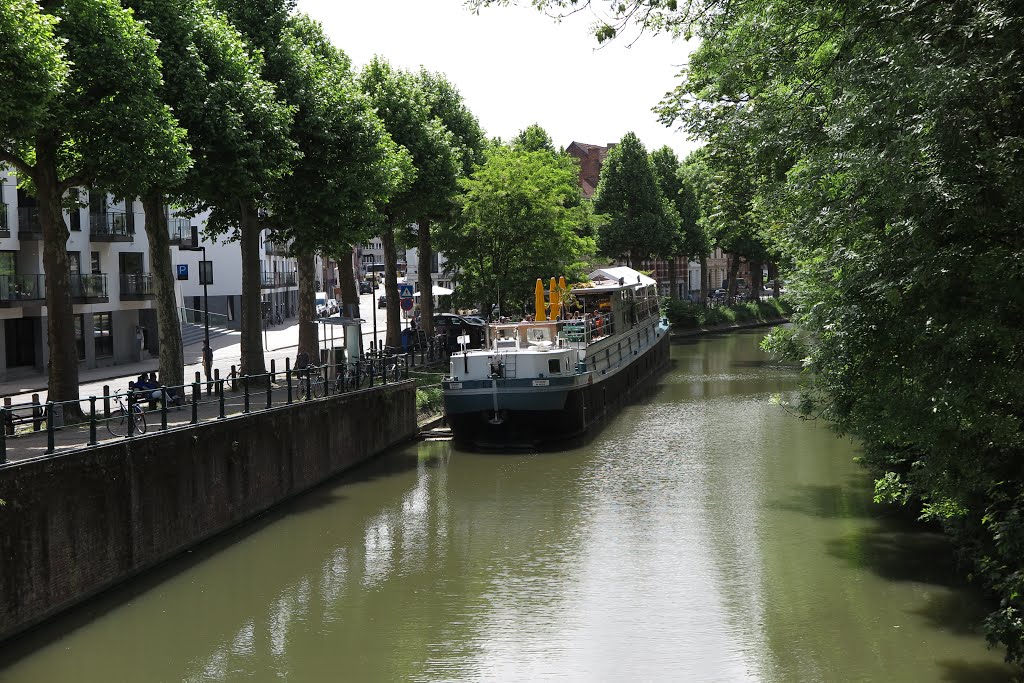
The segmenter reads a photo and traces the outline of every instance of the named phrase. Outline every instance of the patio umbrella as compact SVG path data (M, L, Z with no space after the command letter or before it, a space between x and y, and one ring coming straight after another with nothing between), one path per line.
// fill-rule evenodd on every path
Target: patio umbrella
M549 299L550 303L549 318L552 320L557 320L559 316L559 309L560 305L559 300L559 294L555 278L551 276L549 290L550 294Z
M538 277L535 287L535 321L542 321L546 320L544 298L544 286L542 280Z

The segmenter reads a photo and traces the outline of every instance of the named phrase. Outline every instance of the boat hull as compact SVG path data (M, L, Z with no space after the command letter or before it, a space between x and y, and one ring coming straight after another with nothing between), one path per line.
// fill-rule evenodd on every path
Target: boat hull
M669 337L665 334L630 363L612 374L601 376L590 375L557 385L538 387L519 387L500 386L493 396L482 390L475 394L445 393L445 416L456 442L465 447L489 450L501 448L536 448L585 435L588 430L618 409L634 391L653 380L668 365Z

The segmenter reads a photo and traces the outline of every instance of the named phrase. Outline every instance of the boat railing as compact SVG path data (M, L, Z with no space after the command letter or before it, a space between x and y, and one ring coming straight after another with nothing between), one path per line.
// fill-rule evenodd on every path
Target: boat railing
M490 332L491 338L490 348L495 351L506 351L535 348L547 349L554 348L584 348L615 333L614 319L610 314L602 313L583 317L552 321L531 321L500 323L492 324Z

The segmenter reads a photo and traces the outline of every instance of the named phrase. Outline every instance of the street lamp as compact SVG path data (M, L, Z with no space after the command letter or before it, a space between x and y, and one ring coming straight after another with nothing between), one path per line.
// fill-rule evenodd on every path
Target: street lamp
M199 244L198 231L198 226L191 226L191 245L188 250L202 252L202 259L199 264L199 280L203 288L204 324L204 346L202 354L205 377L208 385L211 381L212 369L212 349L210 345L209 315L208 304L208 285L213 284L213 273L212 262L206 259L206 247Z
M377 327L378 302L376 301L377 281L376 257L374 254L374 259L371 270L373 277L373 293L371 296L371 308L374 312L372 317L373 319L373 353L376 354L377 348L377 340L378 336Z

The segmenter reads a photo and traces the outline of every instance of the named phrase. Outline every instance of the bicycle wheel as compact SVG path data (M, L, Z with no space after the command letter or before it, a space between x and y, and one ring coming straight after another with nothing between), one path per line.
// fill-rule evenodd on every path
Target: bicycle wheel
M129 422L127 412L121 407L112 412L106 423L108 430L113 437L123 437L127 435Z
M310 390L314 398L319 398L325 395L325 381L322 375L318 373L310 378Z
M135 430L140 434L144 434L147 430L147 426L144 411L137 405L133 417L133 425Z

